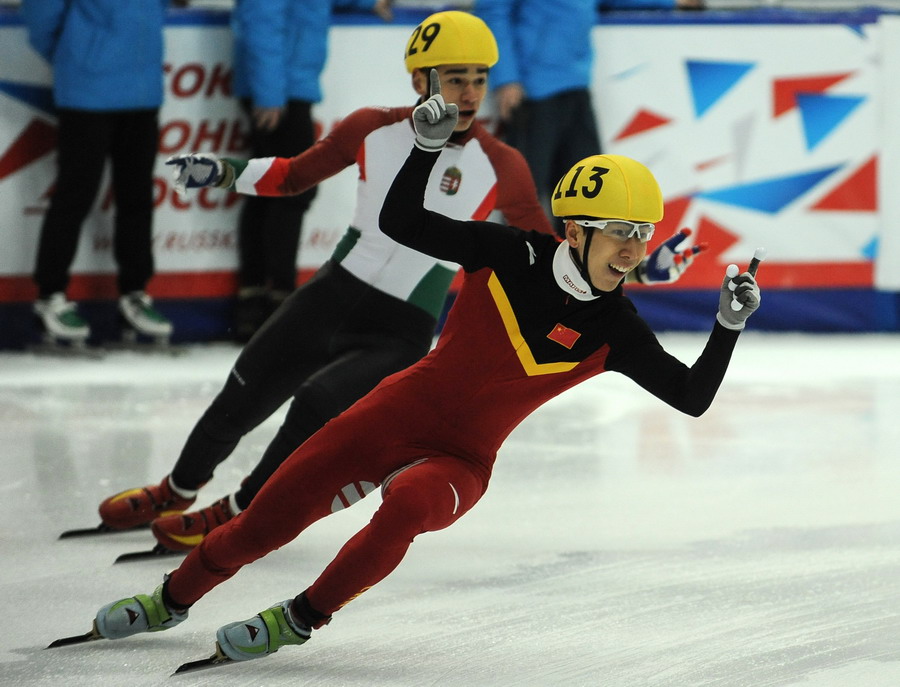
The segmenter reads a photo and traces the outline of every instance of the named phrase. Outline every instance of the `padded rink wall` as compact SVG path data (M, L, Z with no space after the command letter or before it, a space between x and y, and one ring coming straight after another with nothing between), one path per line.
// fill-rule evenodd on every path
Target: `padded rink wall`
M606 13L592 34L597 54L592 88L605 151L633 156L653 168L666 196L666 216L651 247L684 225L711 246L676 285L629 290L643 315L658 329L705 330L710 326L724 269L730 261L745 265L758 245L769 251L758 277L764 289L764 306L752 321L756 330L826 332L897 331L900 313L900 119L900 17L875 10L830 13L772 10ZM149 286L161 309L174 319L178 341L225 339L236 286L236 225L241 197L213 189L181 198L172 190L165 157L198 149L233 156L245 155L246 122L230 92L231 38L226 11L170 10L166 31L165 92L155 186L154 242L157 274ZM29 46L17 9L0 8L0 348L20 348L38 337L29 309L36 292L30 279L40 226L54 180L56 122L52 106L50 69ZM411 29L427 13L401 10L391 25L363 15L339 15L332 30L329 60L323 75L324 100L313 111L323 136L343 115L360 106L409 104L415 99L399 53ZM68 295L79 301L99 337L113 336L115 287L111 243L113 211L107 177L83 231ZM352 217L355 175L352 168L323 183L306 219L297 268L302 280L327 258ZM486 125L494 127L491 102L482 111Z

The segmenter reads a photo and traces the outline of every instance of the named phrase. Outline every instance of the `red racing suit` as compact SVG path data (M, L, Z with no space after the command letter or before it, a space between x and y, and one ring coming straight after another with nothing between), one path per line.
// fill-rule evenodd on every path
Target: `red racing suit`
M188 605L249 562L290 541L314 521L329 514L341 497L382 484L383 501L369 524L350 539L305 594L312 607L327 616L385 577L400 563L415 535L450 526L474 505L486 490L497 451L510 431L540 405L582 381L611 369L620 372L674 408L697 417L709 407L723 378L739 333L715 323L704 351L690 368L666 352L620 287L597 298L583 292L566 244L546 234L488 222L454 220L424 208L425 185L438 155L414 148L390 189L380 216L382 230L400 243L438 258L459 263L465 271L463 284L436 348L414 366L391 376L298 448L269 480L246 512L212 532L171 577L169 591L174 601Z

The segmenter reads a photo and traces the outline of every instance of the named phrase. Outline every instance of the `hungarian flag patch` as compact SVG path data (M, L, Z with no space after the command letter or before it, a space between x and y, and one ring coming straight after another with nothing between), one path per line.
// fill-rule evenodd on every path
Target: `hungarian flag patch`
M462 173L455 165L446 169L442 177L440 184L440 190L447 195L455 195L458 191L460 186Z
M580 333L561 324L557 323L555 326L547 336L551 340L562 345L570 350L581 335Z

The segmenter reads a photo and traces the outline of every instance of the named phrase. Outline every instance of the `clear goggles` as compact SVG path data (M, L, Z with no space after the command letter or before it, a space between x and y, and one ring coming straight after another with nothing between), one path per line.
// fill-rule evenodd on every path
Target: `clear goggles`
M638 223L625 220L616 219L604 220L595 220L579 219L574 221L582 227L591 227L597 229L604 235L624 242L633 237L637 237L641 243L646 243L652 238L655 228L654 223Z

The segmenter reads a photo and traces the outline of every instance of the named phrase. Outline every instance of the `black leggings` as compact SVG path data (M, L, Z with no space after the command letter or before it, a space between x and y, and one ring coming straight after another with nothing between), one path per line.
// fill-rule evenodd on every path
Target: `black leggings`
M375 387L385 377L412 365L429 351L437 322L422 310L363 283L335 263L326 263L310 281L293 293L242 350L222 390L193 429L171 474L178 487L197 489L211 478L214 470L233 451L242 436L254 429L293 396L285 421L237 495L238 505L244 509L278 466L311 435Z
M118 289L121 294L144 289L154 271L151 240L153 209L153 173L157 150L158 128L157 110L93 112L60 108L58 112L57 178L50 204L42 226L34 275L41 298L66 290L83 223L96 199L107 158L112 162L112 187L115 204L114 239L114 255L118 268Z

